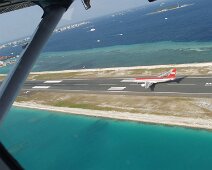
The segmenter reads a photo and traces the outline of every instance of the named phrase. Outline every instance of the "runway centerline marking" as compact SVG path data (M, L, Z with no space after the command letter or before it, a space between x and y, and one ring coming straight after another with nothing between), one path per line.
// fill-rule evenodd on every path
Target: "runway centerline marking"
M47 89L51 87L49 86L35 86L31 88L35 89Z
M45 83L50 83L48 84L53 83L61 83L63 81L61 80L49 80L44 82Z
M110 91L121 91L125 89L127 87L111 87L107 90Z
M82 79L78 78L74 78L76 79L73 78L73 79L62 79L68 81L68 80L72 80L70 81L75 80L73 81L78 80L89 80L91 79L86 79L80 78Z
M82 85L86 86L89 84L71 84L73 85L84 86Z

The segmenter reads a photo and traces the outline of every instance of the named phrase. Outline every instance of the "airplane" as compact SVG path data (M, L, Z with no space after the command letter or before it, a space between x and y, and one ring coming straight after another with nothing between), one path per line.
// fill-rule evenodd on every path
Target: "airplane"
M44 46L53 32L63 15L75 0L0 0L0 14L36 5L40 6L43 10L43 14L42 18L29 43L24 47L23 51L20 56L19 59L13 68L7 76L0 87L0 123L2 123L3 119L10 109L12 105L20 91L25 81L29 74L41 51ZM9 170L7 169L18 170L23 169L19 164L9 153L0 142L0 170ZM90 0L81 0L86 10L91 8ZM150 3L156 0L148 0Z
M162 83L166 82L175 81L175 79L178 83L179 82L179 78L176 78L176 75L177 69L175 68L167 72L161 73L159 76L151 77L136 78L132 80L123 80L120 82L135 82L141 85L141 87L147 88L145 89L151 88L152 92L153 91L156 84L158 83Z

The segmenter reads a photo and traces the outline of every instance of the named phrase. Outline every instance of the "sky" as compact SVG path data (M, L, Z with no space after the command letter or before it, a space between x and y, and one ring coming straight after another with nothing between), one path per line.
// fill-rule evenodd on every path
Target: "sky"
M91 0L91 4L92 8L88 10L85 10L81 2L81 0L75 0L74 2L69 9L65 14L62 19L59 25L59 26L71 23L75 23L80 21L102 16L116 12L145 5L149 4L150 3L146 0ZM2 14L0 16L0 23L4 23L0 25L0 43L2 43L10 41L27 36L32 34L39 22L43 12L41 8L37 6L27 8L8 13Z

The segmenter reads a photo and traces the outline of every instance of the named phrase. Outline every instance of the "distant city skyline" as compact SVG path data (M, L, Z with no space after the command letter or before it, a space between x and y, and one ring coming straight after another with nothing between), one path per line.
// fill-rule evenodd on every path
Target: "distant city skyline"
M31 35L40 21L43 12L41 8L37 6L33 6L33 7L23 9L3 14L0 15L0 21L1 25L0 30L0 43L2 43L20 38ZM92 9L86 11L83 6L80 0L75 0L70 9L66 12L58 26L61 26L70 23L78 22L82 20L85 20L105 15L123 10L141 6L149 3L147 0L117 0L119 1L110 0L104 1L106 0L91 0Z

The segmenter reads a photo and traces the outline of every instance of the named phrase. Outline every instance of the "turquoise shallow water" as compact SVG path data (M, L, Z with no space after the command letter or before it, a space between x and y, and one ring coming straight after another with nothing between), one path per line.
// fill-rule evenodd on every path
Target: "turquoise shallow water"
M39 58L32 71L45 71L66 70L71 69L94 68L121 67L138 66L150 65L173 64L195 63L208 62L212 62L212 42L174 42L169 41L165 42L159 42L138 44L126 45L121 45L83 50L70 51L58 52L50 52L42 53ZM0 68L0 73L6 73L12 67L10 66Z
M211 62L212 50L212 42L171 42L166 42L149 43L139 44L125 45L113 46L109 47L97 48L86 50L59 52L55 52L43 53L40 57L37 63L34 68L34 71L57 70L71 69L94 68L122 67L137 66L151 65L172 64L196 63L205 62Z
M10 151L21 163L26 169L41 170L49 169L54 170L61 169L66 170L70 169L79 170L90 169L95 170L108 169L127 170L146 169L150 170L161 169L173 170L186 169L190 169L194 170L199 169L212 169L212 133L206 131L181 128L142 124L141 123L127 122L79 116L43 111L19 109L12 109L0 129L0 138Z

